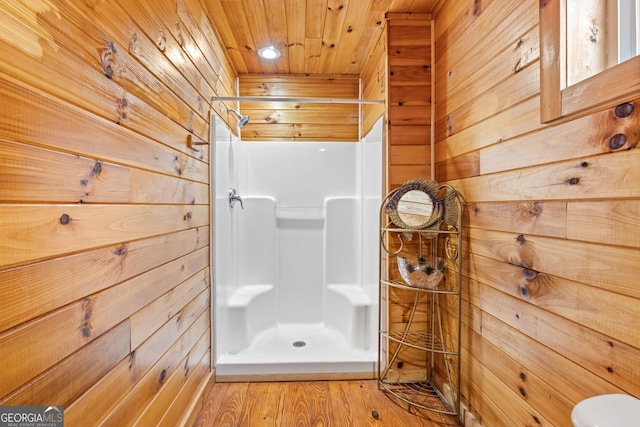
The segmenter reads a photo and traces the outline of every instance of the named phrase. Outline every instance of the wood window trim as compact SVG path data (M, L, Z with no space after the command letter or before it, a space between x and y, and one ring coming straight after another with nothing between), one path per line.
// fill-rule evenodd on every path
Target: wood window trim
M594 110L616 105L640 97L640 56L635 57L564 89L561 89L561 79L560 56L562 51L561 42L561 0L540 0L539 26L540 34L540 108L541 122L546 123L563 118L580 114L585 114Z

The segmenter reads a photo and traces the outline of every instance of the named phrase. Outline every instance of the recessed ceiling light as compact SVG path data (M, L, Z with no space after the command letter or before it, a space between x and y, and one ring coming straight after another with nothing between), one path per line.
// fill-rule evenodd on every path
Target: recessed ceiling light
M267 46L269 47L264 47L258 50L258 55L263 58L272 60L273 59L277 59L281 54L279 50L278 50L273 46Z

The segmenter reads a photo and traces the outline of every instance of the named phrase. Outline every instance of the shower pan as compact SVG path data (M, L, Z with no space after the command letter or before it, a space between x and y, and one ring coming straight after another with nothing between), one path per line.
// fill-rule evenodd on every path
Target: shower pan
M377 274L378 270L377 235L378 210L382 191L382 123L378 123L367 137L356 143L239 142L216 117L215 146L215 170L214 241L213 259L216 375L220 380L267 376L306 378L319 378L334 374L342 378L373 378L376 372L377 352Z

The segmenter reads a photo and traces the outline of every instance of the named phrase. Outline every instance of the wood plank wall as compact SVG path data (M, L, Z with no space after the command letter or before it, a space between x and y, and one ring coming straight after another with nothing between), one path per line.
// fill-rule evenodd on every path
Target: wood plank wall
M0 92L3 100L0 110L0 360L0 405L64 405L67 425L131 425L180 425L209 385L211 345L209 248L209 151L206 145L198 152L187 147L187 137L199 142L208 142L210 110L226 111L222 103L211 104L211 96L234 96L235 75L198 0L37 1L19 0L0 3Z
M386 13L386 29L379 45L363 73L363 84L367 98L376 99L381 96L386 100L385 187L387 192L400 186L409 179L420 177L429 179L431 171L431 39L431 15L424 13ZM430 295L391 287L383 290L381 305L386 306L387 325L382 328L392 331L403 331L410 316L416 294L419 299L417 310L413 320L412 329L421 331L430 329L428 311ZM405 380L427 380L426 351L403 347L390 370L390 378ZM402 282L396 264L396 256L391 256L385 261L390 263L387 268L390 279ZM411 241L405 240L403 254L415 254L419 252L417 237ZM368 124L378 117L378 109L369 109L363 121ZM387 354L393 354L398 346L391 341L384 344ZM399 249L399 241L391 238L387 245L392 252Z
M467 201L464 278L462 393L484 425L520 425L570 426L570 412L577 402L593 395L621 392L640 397L640 333L640 293L636 282L640 274L640 185L640 151L636 148L640 137L640 99L629 99L625 109L609 108L551 125L540 125L538 1L462 0L442 3L434 13L436 54L436 180L454 185Z
M431 47L431 15L423 13L386 13L387 29L387 131L387 191L398 187L408 180L416 177L431 178Z
M250 116L250 122L241 129L242 141L358 141L360 137L359 132L359 105L342 103L286 102L248 102L244 101L240 103L240 114ZM331 75L246 75L239 75L238 83L240 96L251 97L321 98L347 99L358 100L360 96L360 80L358 75L335 76Z

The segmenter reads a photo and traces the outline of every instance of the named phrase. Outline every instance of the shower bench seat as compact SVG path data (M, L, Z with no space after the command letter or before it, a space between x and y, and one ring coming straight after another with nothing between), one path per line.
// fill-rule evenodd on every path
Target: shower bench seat
M343 284L328 284L327 289L325 305L325 321L328 326L341 331L349 343L354 348L363 349L367 349L371 346L371 341L368 333L371 322L371 312L372 300L362 287L357 285Z
M244 308L249 306L254 299L273 290L275 285L271 284L257 284L255 285L250 285L242 286L235 291L228 300L228 307L239 308Z

